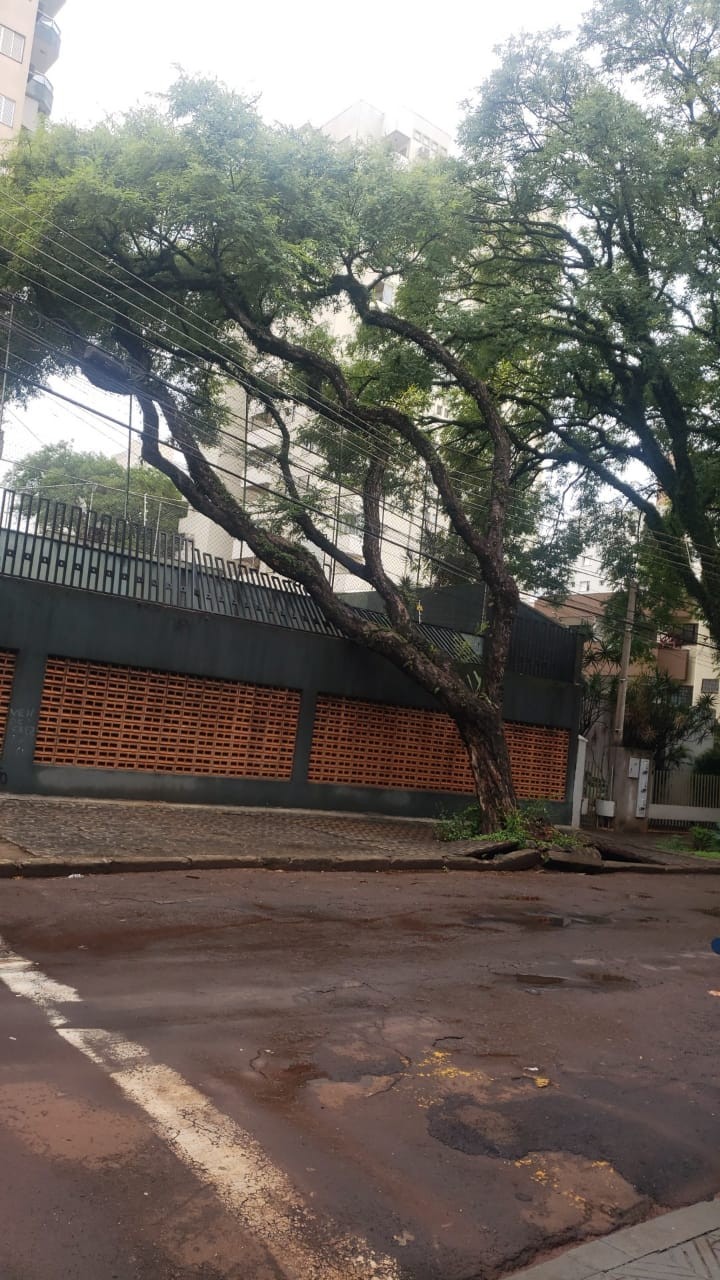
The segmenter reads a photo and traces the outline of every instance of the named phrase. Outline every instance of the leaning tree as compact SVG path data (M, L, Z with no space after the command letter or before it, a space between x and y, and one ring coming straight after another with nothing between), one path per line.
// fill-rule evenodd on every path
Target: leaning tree
M468 755L485 830L498 827L515 802L502 719L502 685L519 592L506 546L524 497L536 498L526 466L516 469L516 451L502 403L486 381L498 355L482 330L468 342L465 279L478 246L465 170L453 161L407 167L385 150L338 148L314 131L267 127L249 102L212 83L180 79L163 104L90 129L56 125L20 141L0 177L0 287L15 300L10 387L19 398L32 394L53 375L79 377L134 400L141 412L143 459L168 476L190 505L242 541L272 570L300 583L342 634L389 660L431 694L455 722ZM403 501L412 516L412 492L417 481L433 489L448 534L462 551L465 572L486 586L488 602L478 680L471 682L429 641L403 589L388 570L382 531L383 504ZM217 465L217 443L242 449L233 388L251 401L266 423L260 505L245 501L230 467ZM328 519L321 484L332 474L360 495L361 551L351 551ZM363 581L382 598L387 621L371 621L340 599L320 565L323 556ZM322 455L313 476L299 469L310 439ZM541 536L525 523L521 535L526 550ZM472 439L475 457L464 467L461 441Z

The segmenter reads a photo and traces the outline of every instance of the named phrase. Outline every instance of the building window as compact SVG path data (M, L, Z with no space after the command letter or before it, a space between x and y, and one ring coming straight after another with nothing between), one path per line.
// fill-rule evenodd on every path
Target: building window
M14 101L0 94L0 123L12 129L14 121L16 105Z
M672 704L678 706L691 706L693 702L693 687L688 685L678 685L673 690L670 699Z
M0 53L9 57L19 62L23 61L25 49L25 37L21 34L8 27L0 24Z
M692 646L698 643L698 623L687 622L675 624L670 627L668 631L668 636L670 643L670 647L675 647Z
M702 694L709 694L716 695L720 690L720 679L716 678L702 678L701 689Z

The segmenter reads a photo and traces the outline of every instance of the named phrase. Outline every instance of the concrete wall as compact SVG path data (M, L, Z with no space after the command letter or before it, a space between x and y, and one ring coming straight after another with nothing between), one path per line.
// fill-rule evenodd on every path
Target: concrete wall
M10 791L247 804L251 803L431 816L467 804L466 797L450 794L307 783L307 770L317 693L364 699L401 706L438 710L436 702L387 661L350 642L237 619L213 616L3 577L0 581L0 648L18 652L8 727L0 766ZM238 681L301 689L300 716L292 778L289 782L204 776L200 777L37 765L32 757L47 656L89 660ZM570 817L579 709L579 687L569 682L539 680L510 674L506 681L504 711L506 720L569 729L571 746L565 803L550 807L559 819Z

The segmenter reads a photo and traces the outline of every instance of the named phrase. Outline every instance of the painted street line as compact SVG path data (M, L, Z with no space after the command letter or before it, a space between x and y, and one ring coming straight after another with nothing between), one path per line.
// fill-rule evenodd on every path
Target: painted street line
M69 1026L67 1016L60 1006L82 1002L77 990L54 981L29 961L12 952L0 938L0 979L14 995L31 1001L44 1012L51 1026L65 1041L106 1072L128 1099L141 1108L162 1140L199 1179L212 1188L222 1202L262 1244L289 1280L402 1280L403 1274L396 1259L373 1252L364 1238L335 1233L330 1220L319 1221L282 1171L274 1165L256 1139L213 1105L211 1101L170 1067L153 1062L145 1048L114 1032Z

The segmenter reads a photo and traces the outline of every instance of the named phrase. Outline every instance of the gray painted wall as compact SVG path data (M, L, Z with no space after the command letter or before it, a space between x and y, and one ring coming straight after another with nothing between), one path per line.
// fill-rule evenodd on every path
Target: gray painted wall
M9 721L0 766L8 791L55 794L343 809L427 817L465 805L467 799L453 795L307 783L306 779L316 695L320 693L437 710L437 703L390 663L346 640L235 619L203 614L18 579L0 578L0 648L15 650L18 655ZM292 780L288 782L39 766L32 759L46 656L59 656L300 689L302 698ZM506 720L568 728L574 745L579 717L580 690L576 684L508 675L503 708ZM572 752L565 804L550 807L559 818L569 815L574 757Z

